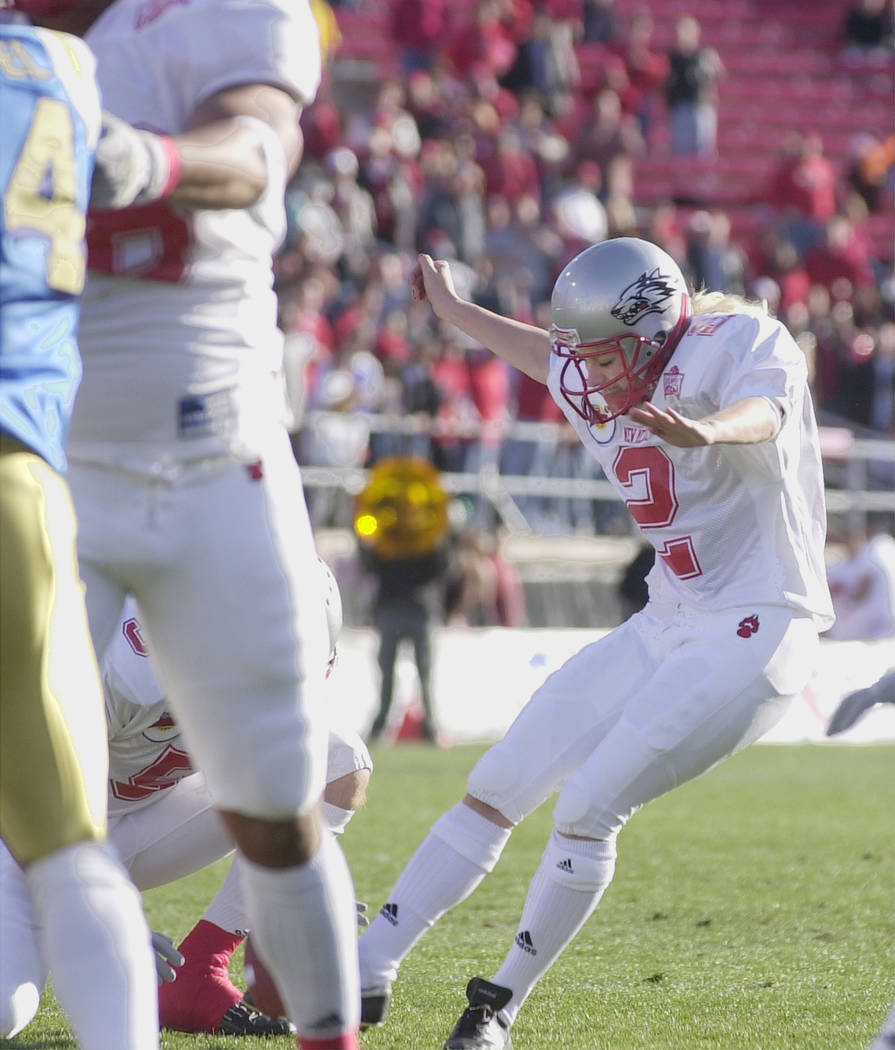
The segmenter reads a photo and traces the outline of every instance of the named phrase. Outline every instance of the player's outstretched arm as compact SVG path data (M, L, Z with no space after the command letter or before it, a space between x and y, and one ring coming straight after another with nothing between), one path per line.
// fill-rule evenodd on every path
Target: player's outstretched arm
M216 209L249 207L259 199L268 184L271 162L282 166L287 178L296 168L302 155L303 141L299 125L301 108L289 93L269 85L244 85L221 92L202 103L193 115L188 131L179 136L167 136L137 129L108 113L104 113L92 188L91 207L98 209L117 209L148 204L164 198L185 207Z
M451 276L448 261L434 260L427 254L420 254L411 277L412 294L417 300L428 301L439 318L454 325L494 353L539 382L546 384L551 350L549 335L543 329L501 316L462 298L456 293Z

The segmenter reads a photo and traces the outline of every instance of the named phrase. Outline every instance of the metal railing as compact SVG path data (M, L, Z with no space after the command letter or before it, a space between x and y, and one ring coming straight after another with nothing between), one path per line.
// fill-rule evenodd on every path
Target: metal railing
M501 453L507 441L529 443L542 450L541 462L554 450L578 445L568 424L509 421L491 422L441 420L422 415L364 415L372 442L386 437L384 455L420 455L431 459L433 446L441 441L467 441L474 448L475 470L443 471L440 481L451 495L469 497L486 507L515 534L535 531L525 509L526 499L618 503L618 494L596 463L586 456L587 472L565 477L543 472L523 474L504 473L500 469ZM869 512L895 512L895 441L885 438L875 439L857 438L845 427L820 427L820 433L826 480L827 514L844 516L850 524L859 523ZM352 497L363 489L369 472L358 466L318 465L302 461L302 473L306 489L339 489ZM315 411L306 414L297 433L298 446L306 435L345 418L339 413ZM350 520L338 524L350 527Z

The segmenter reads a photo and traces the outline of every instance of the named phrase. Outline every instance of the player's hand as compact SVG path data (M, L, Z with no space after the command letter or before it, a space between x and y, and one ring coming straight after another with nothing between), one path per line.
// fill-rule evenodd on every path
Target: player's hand
M370 925L370 921L367 915L368 906L366 902L356 901L356 914L358 927L362 929L367 927Z
M166 982L172 982L177 977L175 967L184 966L185 958L168 937L161 933L152 930L151 935L151 941L154 952L159 987Z
M630 410L628 414L630 419L636 423L645 427L668 444L678 447L698 447L714 444L714 437L711 425L702 421L689 419L680 415L672 409L660 409L648 402L642 404Z
M419 301L428 301L437 315L441 316L441 310L458 298L454 286L448 261L434 260L427 254L421 253L410 276L411 291L413 298Z
M91 208L109 210L150 203L163 197L173 189L179 174L179 157L172 141L168 138L138 129L103 110L101 132L96 152L94 173L91 190Z
M834 713L827 727L826 736L832 736L841 733L852 727L867 711L878 704L885 702L876 695L876 691L872 686L849 694L841 702Z

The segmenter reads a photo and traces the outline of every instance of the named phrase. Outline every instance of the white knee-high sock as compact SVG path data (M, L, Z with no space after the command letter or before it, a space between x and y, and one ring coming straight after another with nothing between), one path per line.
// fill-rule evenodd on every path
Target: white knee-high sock
M156 973L149 934L139 894L108 847L98 843L79 843L30 864L25 873L41 929L41 951L52 974L57 994L74 1028L80 1046L94 1050L155 1050L159 1047Z
M241 874L252 934L261 955L273 974L290 1016L301 1035L319 1038L356 1030L359 1024L360 991L357 967L357 943L354 887L344 854L333 836L323 835L318 853L306 864L284 869L265 868L241 858Z
M509 1023L513 1022L519 1009L538 981L574 937L594 910L613 877L616 854L615 841L603 841L568 839L554 831L530 885L514 944L492 981L513 990L513 998L501 1013Z
M437 822L403 871L377 917L360 939L359 946L362 986L368 989L394 982L401 962L424 933L448 910L469 896L482 880L494 868L511 832L493 823L463 803L459 803Z

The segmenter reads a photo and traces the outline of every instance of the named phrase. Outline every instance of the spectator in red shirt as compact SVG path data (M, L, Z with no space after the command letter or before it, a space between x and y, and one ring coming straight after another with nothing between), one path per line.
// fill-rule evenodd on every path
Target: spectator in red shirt
M434 56L443 41L447 26L447 0L397 0L392 4L391 21L391 36L400 49L402 67L405 74L409 75L418 70L430 70Z
M816 134L803 135L798 132L791 132L782 143L780 162L764 195L765 201L778 212L786 234L803 254L821 238L824 224L835 214L837 206L837 176L830 159L824 155L822 138Z
M854 287L874 284L875 277L866 246L855 234L851 222L845 216L836 215L826 224L824 240L809 251L805 258L805 267L812 281L823 285L832 290L838 280L845 279Z
M479 0L473 20L464 21L448 42L446 52L455 74L461 80L468 78L476 66L484 66L499 77L510 69L515 61L517 49L509 32L501 20L502 6L498 0Z
M644 140L649 141L656 106L661 98L663 87L669 75L669 60L667 55L654 49L651 42L654 25L652 15L648 9L644 8L634 12L626 35L614 49L625 64L628 84L621 97L624 112L635 114L638 120Z
M502 198L512 205L527 196L541 201L541 189L538 169L534 158L521 147L519 131L513 126L509 126L499 132L495 152L490 156L483 158L481 164L486 180L486 192L489 197L497 196Z

